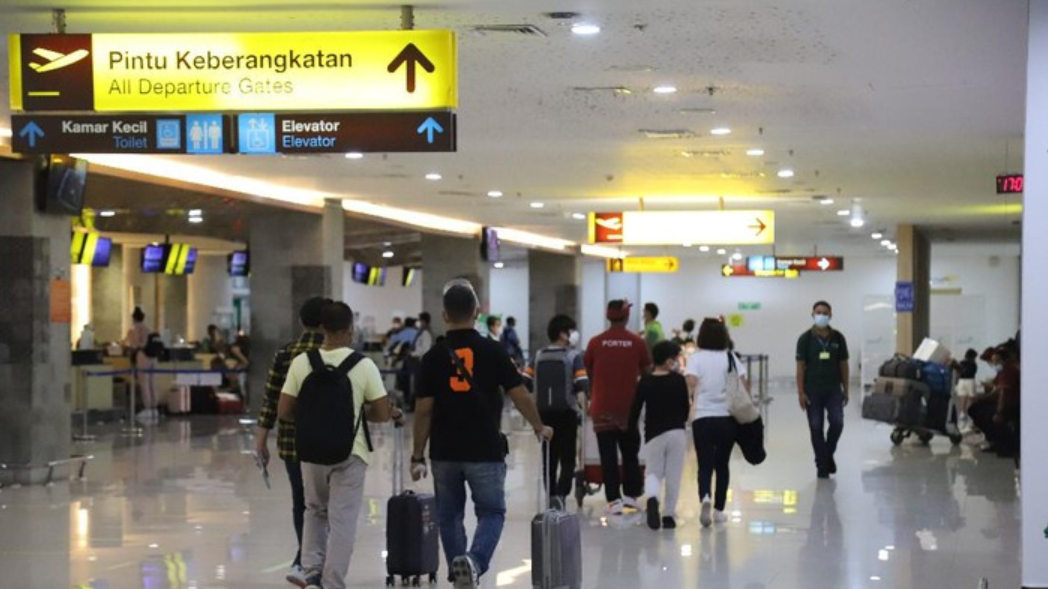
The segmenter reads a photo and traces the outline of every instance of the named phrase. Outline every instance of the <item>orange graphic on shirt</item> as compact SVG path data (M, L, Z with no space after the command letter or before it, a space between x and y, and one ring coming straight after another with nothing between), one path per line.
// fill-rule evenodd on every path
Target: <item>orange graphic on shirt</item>
M461 371L456 368L454 374L450 379L450 387L453 392L460 393L467 393L471 391L472 387L469 382L461 375ZM466 371L471 375L473 374L474 364L474 351L470 348L455 349L455 354L462 359Z

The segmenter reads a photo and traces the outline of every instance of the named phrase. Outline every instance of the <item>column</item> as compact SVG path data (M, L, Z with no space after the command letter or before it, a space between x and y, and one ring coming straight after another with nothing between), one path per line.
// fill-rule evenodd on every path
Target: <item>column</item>
M556 314L565 314L573 318L577 324L582 322L579 311L580 280L581 264L578 256L573 253L566 255L531 249L528 253L529 277L529 317L528 350L531 355L549 343L546 329L550 319Z
M326 295L337 300L343 300L343 281L345 254L345 227L347 220L342 205L342 201L338 199L326 199L324 205L322 227L322 264L329 269L331 289Z
M96 345L100 346L104 342L120 340L125 334L123 327L123 319L125 306L124 299L126 295L123 277L123 262L124 248L120 245L113 243L109 267L92 268L92 324L94 328Z
M423 265L422 274L422 295L423 311L428 311L433 317L433 330L436 335L442 333L445 327L442 319L443 303L443 287L450 280L456 278L465 278L472 283L479 297L482 313L489 310L489 286L490 266L480 259L479 239L427 234L423 233L421 243Z
M0 463L30 466L11 470L0 470L0 484L33 484L45 481L48 461L69 458L71 449L70 326L62 314L70 309L71 299L60 296L51 301L52 288L69 285L71 220L67 217L39 214L34 207L34 166L28 162L0 160L0 194L4 195L4 212L0 217L0 281L0 298L5 304L4 313L0 314L0 407Z
M899 251L897 265L897 282L911 284L913 296L913 312L897 312L896 353L912 354L922 340L930 334L930 269L931 249L929 240L914 225L902 224L897 227L896 241Z
M1043 425L1043 416L1048 414L1048 397L1044 393L1044 384L1048 379L1048 365L1042 360L1048 356L1048 343L1043 336L1044 328L1048 327L1048 279L1043 270L1043 252L1048 251L1048 234L1042 229L1048 221L1048 117L1043 107L1048 98L1048 0L1031 0L1030 5L1030 25L1028 49L1025 146L1025 181L1023 224L1023 252L1030 255L1022 255L1022 302L1021 325L1023 329L1022 356L1029 360L1022 365L1022 450L1022 587L1027 588L1048 588L1048 559L1044 558L1048 541L1045 530L1048 525L1048 504L1043 500L1048 494L1048 465L1040 451L1048 442L1048 430Z
M279 348L299 335L301 329L298 317L298 310L303 302L313 296L330 296L332 285L330 270L323 262L322 217L315 214L282 211L252 216L249 239L251 255L251 360L248 385L252 413L259 408L264 394L264 384L271 359Z

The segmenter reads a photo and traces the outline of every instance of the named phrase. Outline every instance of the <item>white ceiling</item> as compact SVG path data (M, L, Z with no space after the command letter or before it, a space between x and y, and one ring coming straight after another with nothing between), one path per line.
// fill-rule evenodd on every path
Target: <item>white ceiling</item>
M1027 0L830 0L730 1L682 0L551 2L469 1L417 2L416 27L455 29L459 42L459 151L454 154L370 156L358 162L339 157L297 158L225 157L188 160L235 173L488 224L509 225L582 242L585 223L570 219L571 212L635 209L643 197L648 209L716 208L722 195L728 208L775 208L779 251L875 252L869 230L910 222L931 227L937 239L1017 239L1018 200L996 196L993 176L1004 171L1021 171L1025 91ZM72 0L65 3L69 32L332 30L396 29L400 23L398 3L319 0L298 4L273 0L149 2ZM0 0L0 32L48 32L52 0ZM597 37L574 37L567 24L544 16L544 10L575 11L604 28ZM473 24L534 24L546 37L474 33ZM834 212L849 205L858 198L871 223L862 231L852 230ZM642 136L640 129L692 131L693 138L653 140ZM671 82L681 90L672 96L654 96L652 86ZM725 151L727 156L683 158L681 151ZM575 89L618 86L630 88L631 95ZM792 181L775 177L780 164L797 170ZM729 137L710 137L709 129L724 125L734 129ZM815 204L816 194L837 198L835 207ZM746 157L747 147L764 147L765 157ZM8 93L4 79L0 115L7 115ZM429 170L444 174L440 183L422 179ZM493 188L507 195L498 201L485 196ZM541 212L527 206L536 199L548 204Z

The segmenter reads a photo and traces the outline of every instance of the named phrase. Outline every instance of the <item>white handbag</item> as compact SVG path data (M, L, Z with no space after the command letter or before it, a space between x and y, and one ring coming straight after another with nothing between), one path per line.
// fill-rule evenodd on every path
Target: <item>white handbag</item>
M757 420L761 415L745 387L737 368L734 352L727 352L729 367L726 379L726 394L729 406L730 415L740 424L748 424Z

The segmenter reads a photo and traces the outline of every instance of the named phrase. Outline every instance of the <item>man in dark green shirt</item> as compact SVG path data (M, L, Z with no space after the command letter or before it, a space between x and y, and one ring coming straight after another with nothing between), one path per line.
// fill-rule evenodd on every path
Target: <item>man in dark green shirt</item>
M829 327L832 311L830 304L820 300L813 307L814 326L802 334L798 339L796 355L796 382L800 407L807 413L818 478L827 478L838 471L834 456L843 428L843 408L848 404L849 355L846 341L842 333ZM828 420L828 430L824 427Z

